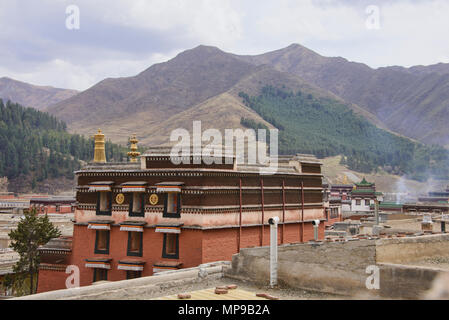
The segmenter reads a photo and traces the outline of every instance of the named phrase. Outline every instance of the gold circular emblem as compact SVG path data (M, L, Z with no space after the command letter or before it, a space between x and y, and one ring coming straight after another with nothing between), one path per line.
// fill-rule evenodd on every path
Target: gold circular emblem
M157 194L152 194L149 199L151 205L156 205L158 202L158 198Z
M117 195L115 201L116 199L116 203L120 205L124 203L125 198L124 194L121 193Z

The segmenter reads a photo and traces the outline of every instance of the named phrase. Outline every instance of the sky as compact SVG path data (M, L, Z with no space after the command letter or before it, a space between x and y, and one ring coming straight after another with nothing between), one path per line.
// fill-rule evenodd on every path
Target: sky
M298 43L324 56L341 56L351 61L362 62L374 68L395 65L405 66L426 65L442 62L449 63L449 0L443 0L96 0L0 0L0 77L7 77L38 85L49 85L57 87L84 90L106 78L134 76L156 63L165 62L185 50L201 45L211 45L235 54L259 54L286 47L293 43Z

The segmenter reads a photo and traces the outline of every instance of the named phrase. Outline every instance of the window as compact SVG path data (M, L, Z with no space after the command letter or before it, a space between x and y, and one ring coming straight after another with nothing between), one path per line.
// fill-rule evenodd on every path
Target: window
M368 206L370 205L370 200L368 199L366 200L365 201L365 205Z
M338 218L339 214L338 213L338 208L331 208L330 211L330 218L335 219L333 218Z
M130 208L129 215L132 216L144 217L145 215L145 195L144 193L140 193L134 192L132 195L130 204Z
M143 233L141 232L128 232L128 244L127 255L130 256L137 256L141 257L143 252L142 239L143 241Z
M113 213L111 212L112 206L112 192L106 192L102 191L98 193L97 208L97 215L110 215Z
M126 279L132 279L139 278L141 277L141 273L143 272L139 271L126 271Z
M361 200L360 199L356 199L356 205L361 205Z
M172 193L166 193L165 195L165 199L164 212L163 217L174 218L178 218L180 217L181 197L180 193L176 193L170 192Z
M169 258L178 259L179 257L179 234L166 233L164 234L163 253L163 258Z
M93 282L102 281L106 281L107 279L107 269L95 268L94 271L94 277Z
M96 254L109 254L109 250L110 232L109 230L96 230L96 234L95 251Z

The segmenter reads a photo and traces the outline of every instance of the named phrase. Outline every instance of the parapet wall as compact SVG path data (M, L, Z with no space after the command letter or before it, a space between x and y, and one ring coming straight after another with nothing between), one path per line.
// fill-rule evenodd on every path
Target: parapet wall
M152 276L128 280L98 283L94 285L53 291L31 295L12 299L13 300L92 300L127 299L137 299L142 296L155 293L159 293L164 296L164 290L168 288L172 288L184 285L223 278L225 268L229 268L230 263L226 261L220 261L218 262L204 264L194 268L183 269L174 271L168 271Z
M389 239L380 239L376 241L376 261L379 263L406 263L430 257L441 256L449 256L449 234L436 234L432 235L411 237L405 237Z
M339 242L324 242L318 245L309 243L284 245L278 248L278 281L280 285L307 290L352 296L358 294L368 294L392 298L416 298L425 290L429 289L434 278L441 270L429 270L425 267L413 266L413 261L438 256L449 256L449 233L432 235L365 240L358 240ZM269 283L270 275L269 247L243 248L240 253L233 256L232 267L224 274L228 277L244 280L250 280L265 285ZM367 273L367 266L379 266L380 284L385 287L380 290L367 290L366 282L371 273ZM395 286L396 281L401 286L401 290L389 290ZM408 267L401 266L397 263L409 263ZM405 290L409 290L409 295L401 294ZM395 270L404 271L396 274Z
M365 289L366 275L365 271L368 265L375 265L376 246L374 240L359 240L345 242L325 243L321 245L299 244L280 246L278 250L278 280L281 285L308 290L345 295L351 295ZM269 246L260 248L250 248L242 249L240 253L233 256L232 269L225 273L227 277L242 279L250 279L261 284L268 284L270 278L269 271Z

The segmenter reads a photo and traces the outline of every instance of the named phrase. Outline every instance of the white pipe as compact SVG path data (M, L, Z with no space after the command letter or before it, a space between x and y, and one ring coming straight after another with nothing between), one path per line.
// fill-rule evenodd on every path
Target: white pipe
M279 217L276 216L269 219L270 229L270 286L273 287L277 285L277 270L278 250L278 243L277 228L278 230Z
M312 222L314 230L314 240L317 241L318 241L318 232L319 228L320 220L313 220Z

